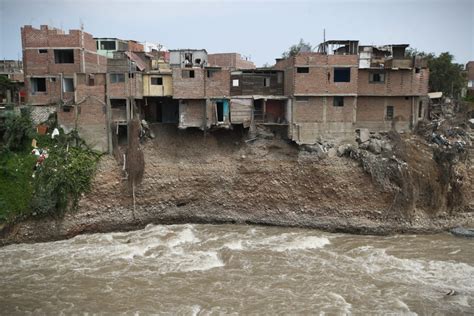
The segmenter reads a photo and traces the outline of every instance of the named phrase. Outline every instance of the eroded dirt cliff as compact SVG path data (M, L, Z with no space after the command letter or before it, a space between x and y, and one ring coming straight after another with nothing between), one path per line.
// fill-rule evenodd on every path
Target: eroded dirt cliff
M205 135L199 130L177 130L174 126L158 125L153 127L156 137L143 144L145 159L145 176L136 193L136 206L134 211L132 197L123 178L122 166L111 156L105 156L99 164L92 191L83 197L78 211L69 213L60 219L32 219L4 229L2 243L51 240L71 237L78 234L140 228L149 223L170 223L193 222L219 223L228 222L311 227L332 231L378 234L402 232L433 232L460 225L472 225L472 193L474 175L472 164L464 162L457 166L463 177L462 193L465 203L456 208L448 207L447 192L432 189L440 186L427 184L442 181L442 170L434 160L428 144L421 137L412 135L398 135L391 153L376 155L360 150L355 143L345 148L324 149L320 151L305 150L277 136L270 138L268 134L246 143L247 136L244 130L218 131ZM380 181L363 164L371 160L384 175ZM403 170L391 176L389 170L406 167L409 182L405 182ZM362 160L349 152L364 152L369 159Z

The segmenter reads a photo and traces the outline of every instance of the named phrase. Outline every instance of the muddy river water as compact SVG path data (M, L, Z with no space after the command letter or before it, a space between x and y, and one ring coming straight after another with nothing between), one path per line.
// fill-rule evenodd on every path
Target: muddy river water
M150 225L139 231L78 236L69 240L45 243L12 245L0 248L0 315L44 314L49 315L91 314L129 315L170 314L199 315L236 313L241 314L368 314L474 314L474 240L454 237L448 234L432 235L404 235L385 237L333 234L312 230L291 228L227 225ZM451 290L457 291L455 296L445 295Z

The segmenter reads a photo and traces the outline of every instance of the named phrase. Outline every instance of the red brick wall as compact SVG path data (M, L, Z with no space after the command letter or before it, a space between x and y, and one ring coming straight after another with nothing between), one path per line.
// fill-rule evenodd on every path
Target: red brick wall
M353 121L355 106L355 97L344 97L344 106L340 107L334 106L334 97L327 97L326 118L326 122L351 122Z
M62 73L67 76L71 76L75 73L82 72L106 72L106 58L95 54L96 50L96 44L91 34L77 30L70 30L68 34L61 30L56 29L43 25L38 30L26 24L21 30L23 53L24 70L25 76L41 76L50 75L58 77L56 83L47 82L47 92L34 95L28 93L26 102L33 104L43 104L56 103L60 98L60 84L58 74ZM54 57L54 49L69 48L74 49L74 63L68 64L56 64ZM85 49L84 58L84 70L83 68L81 51L79 48L83 44ZM27 91L31 91L30 83L28 79L25 82L25 87ZM39 48L43 49L47 49L47 53L39 53Z
M220 69L222 70L212 72L211 77L207 77L207 71L205 74L205 89L206 97L224 97L230 95L230 71L227 69Z
M182 78L182 71L188 71L188 69L175 68L173 70L173 98L178 99L201 99L205 98L205 79L206 73L205 69L197 68L188 68L194 71L194 78Z
M125 82L115 83L110 83L110 74L107 74L108 77L107 94L110 98L124 98L131 97L139 99L143 98L143 81L141 73L134 73L134 78L129 78L129 73L124 73L125 77Z
M215 54L208 54L208 62L209 66L213 66L230 68L243 69L255 69L256 67L254 63L250 61L242 59L240 54L236 53L219 53Z
M358 97L357 102L357 109L356 120L357 122L364 121L385 121L386 106L394 106L394 116L397 120L402 121L410 121L411 115L412 102L412 98L409 96L407 100L405 97Z
M180 101L179 110L180 115L179 124L180 128L192 127L196 127L203 128L206 121L206 117L207 105L205 99L189 99Z
M429 73L428 69L420 69L420 73L416 73L415 70L385 70L385 79L384 83L370 83L369 79L371 71L364 69L359 70L358 91L359 95L368 95L381 96L385 95L390 96L419 95L426 95L428 91L428 87Z
M293 122L323 122L323 97L308 97L308 101L298 101L293 98Z
M294 59L295 67L293 70L294 82L294 94L305 94L309 95L314 94L357 94L358 62L358 55L325 55L317 53L304 53L296 55ZM349 67L351 72L350 77L350 82L334 82L334 67ZM309 73L297 73L297 67L309 67Z

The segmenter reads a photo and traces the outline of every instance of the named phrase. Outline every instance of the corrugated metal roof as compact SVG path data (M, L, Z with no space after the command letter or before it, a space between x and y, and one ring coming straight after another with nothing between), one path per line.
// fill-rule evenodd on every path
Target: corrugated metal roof
M130 59L136 63L137 67L140 71L142 71L146 69L146 64L139 56L132 52L125 52L125 53Z

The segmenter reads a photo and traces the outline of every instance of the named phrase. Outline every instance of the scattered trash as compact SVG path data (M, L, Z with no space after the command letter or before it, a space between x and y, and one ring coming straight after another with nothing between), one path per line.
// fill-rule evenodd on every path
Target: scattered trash
M53 131L52 135L51 133L51 138L53 139L60 134L58 129L56 127Z

